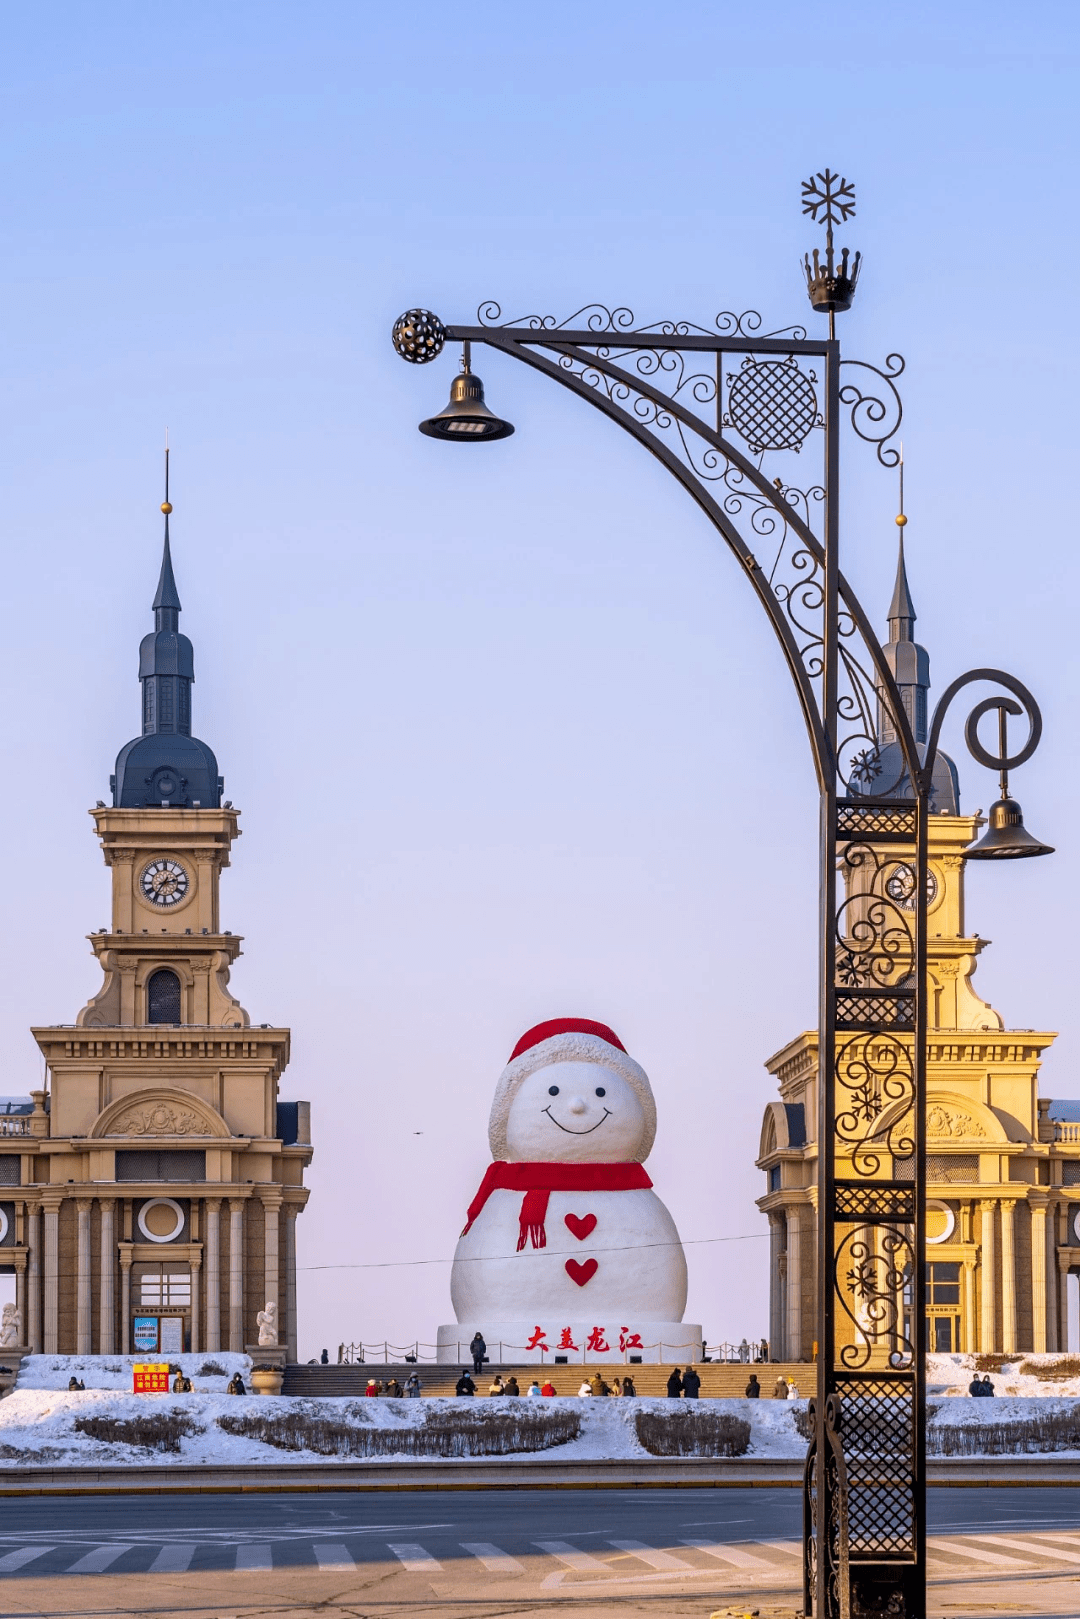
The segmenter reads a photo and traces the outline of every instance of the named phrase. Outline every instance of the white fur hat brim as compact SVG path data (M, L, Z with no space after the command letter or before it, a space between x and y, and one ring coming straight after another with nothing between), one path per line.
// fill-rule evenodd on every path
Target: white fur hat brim
M580 1061L601 1064L620 1075L634 1091L642 1108L644 1120L641 1144L631 1161L644 1162L653 1147L656 1128L655 1102L647 1074L627 1053L595 1035L572 1032L554 1035L529 1048L507 1065L498 1083L489 1118L489 1142L493 1159L499 1161L508 1158L507 1127L513 1098L526 1078L541 1069L559 1062Z

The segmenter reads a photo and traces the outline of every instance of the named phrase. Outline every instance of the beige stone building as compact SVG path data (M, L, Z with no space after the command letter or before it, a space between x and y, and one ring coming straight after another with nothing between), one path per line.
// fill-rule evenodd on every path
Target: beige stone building
M71 1024L33 1029L49 1074L47 1088L0 1115L0 1270L14 1271L24 1339L34 1351L100 1354L240 1350L257 1340L256 1314L269 1299L278 1307L279 1341L296 1360L296 1217L308 1201L302 1175L312 1156L308 1103L280 1100L279 1080L289 1058L289 1030L266 1025L256 1027L229 989L229 969L240 952L240 938L221 928L218 887L239 827L210 748L191 735L192 644L178 630L179 603L170 562L167 506L165 548L155 607L155 628L140 647L143 733L121 751L112 783L113 802L91 812L112 881L112 927L90 937L103 974L102 987Z
M986 941L966 928L964 847L977 835L978 817L960 815L956 767L945 759L935 777L934 809L929 830L928 941L929 1006L928 1079L927 1347L937 1351L1040 1352L1068 1348L1068 1277L1080 1266L1080 1107L1039 1096L1039 1068L1054 1033L1006 1027L1002 1015L977 995L971 981ZM774 1359L812 1358L817 1275L816 1192L818 1072L817 1032L798 1034L766 1063L780 1097L766 1106L757 1161L766 1178L766 1193L757 1201L770 1225L770 1338ZM887 649L919 741L925 741L928 658L912 637L915 618L901 554ZM901 906L913 907L912 853L894 845L876 852L894 868L886 874L886 890ZM884 1178L913 1179L913 1159L886 1153L879 1172ZM858 1056L881 1083L884 1049L875 1056L872 1037Z

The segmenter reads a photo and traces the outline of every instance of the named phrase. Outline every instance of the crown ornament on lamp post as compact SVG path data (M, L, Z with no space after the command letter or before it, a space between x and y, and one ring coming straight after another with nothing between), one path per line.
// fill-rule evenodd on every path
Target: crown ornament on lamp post
M829 314L830 338L834 337L834 313L848 311L853 301L861 264L861 255L857 250L852 257L849 248L842 248L838 263L834 246L834 225L847 222L855 213L855 193L853 183L827 169L802 182L803 212L826 226L826 249L823 263L818 248L804 258L804 269L811 306L818 312Z

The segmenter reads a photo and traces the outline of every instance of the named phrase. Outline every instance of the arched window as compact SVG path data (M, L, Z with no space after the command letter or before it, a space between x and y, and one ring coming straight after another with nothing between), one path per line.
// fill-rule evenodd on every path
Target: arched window
M147 987L147 1022L151 1024L178 1024L182 1022L181 1009L181 983L176 973L167 969L157 970L150 978Z

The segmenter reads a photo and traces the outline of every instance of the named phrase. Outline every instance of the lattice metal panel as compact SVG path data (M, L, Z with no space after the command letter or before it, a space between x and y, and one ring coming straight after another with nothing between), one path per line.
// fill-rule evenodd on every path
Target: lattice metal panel
M19 1185L21 1180L21 1160L19 1155L15 1153L0 1154L0 1185Z
M881 1031L915 1029L915 994L907 991L849 991L837 990L835 999L836 1028L841 1031L864 1031L872 1033Z
M739 372L728 375L728 406L723 422L737 430L756 454L764 450L799 450L813 428L821 422L811 374L804 373L793 358L763 361L747 356Z
M977 1184L979 1180L979 1162L977 1154L927 1154L927 1182L938 1184ZM894 1157L893 1168L894 1180L902 1182L915 1182L915 1163L914 1156Z
M916 812L913 805L888 803L868 804L840 800L837 806L837 840L844 840L853 838L872 840L876 843L887 842L913 842L916 835Z
M837 1182L835 1190L835 1207L837 1220L853 1219L870 1221L880 1219L902 1222L911 1222L915 1215L915 1198L913 1188L886 1183L859 1183Z
M842 1396L842 1437L848 1485L847 1504L850 1552L858 1557L916 1556L913 1498L915 1439L915 1409L912 1384L881 1379L849 1380L839 1376L836 1389ZM888 1457L887 1468L881 1462Z

